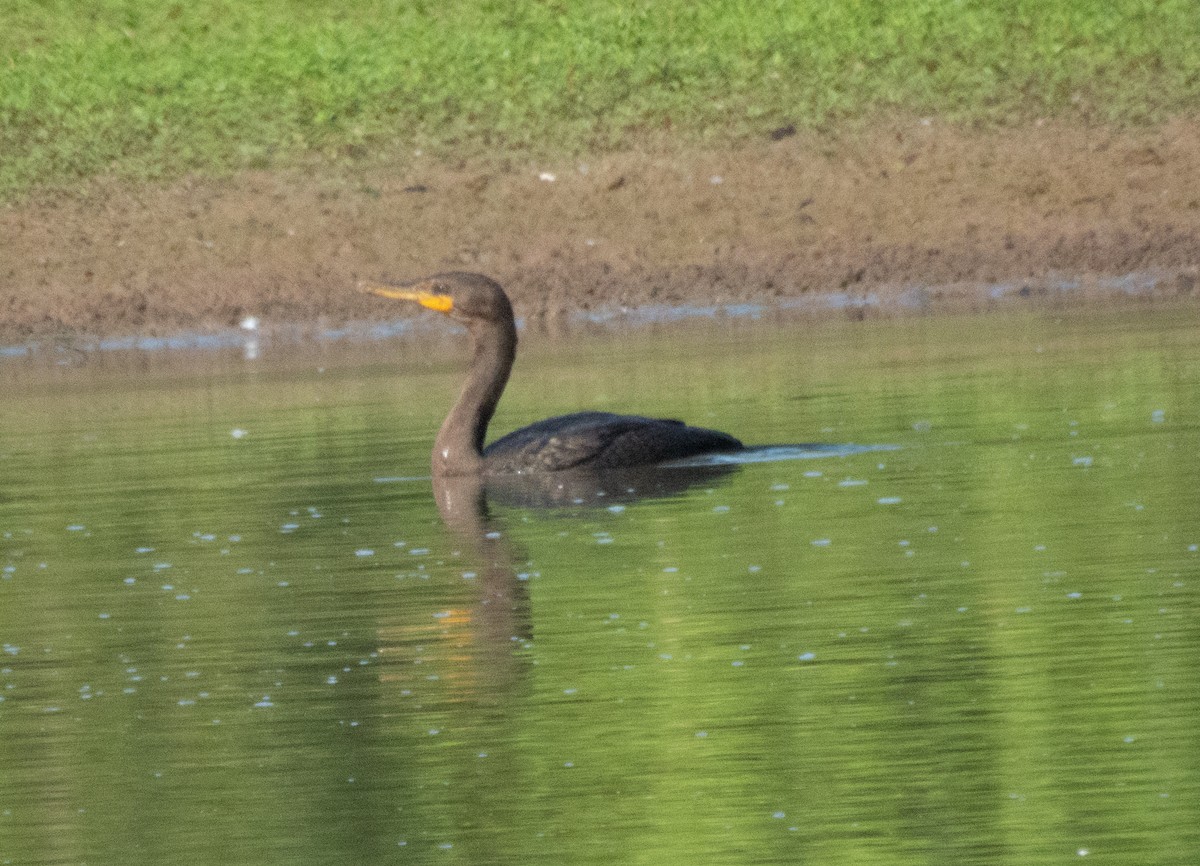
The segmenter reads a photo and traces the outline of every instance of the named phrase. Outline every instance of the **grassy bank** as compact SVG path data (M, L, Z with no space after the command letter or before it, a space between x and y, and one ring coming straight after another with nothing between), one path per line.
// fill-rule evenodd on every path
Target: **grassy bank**
M442 2L367 0L349 5L298 0L193 0L189 3L152 0L0 0L0 198L107 173L136 178L287 164L308 157L360 160L414 146L475 151L500 146L521 151L612 147L647 130L725 141L791 123L804 127L865 119L881 111L930 114L961 122L1003 123L1044 115L1137 124L1200 107L1200 20L1194 0L961 0L714 2Z

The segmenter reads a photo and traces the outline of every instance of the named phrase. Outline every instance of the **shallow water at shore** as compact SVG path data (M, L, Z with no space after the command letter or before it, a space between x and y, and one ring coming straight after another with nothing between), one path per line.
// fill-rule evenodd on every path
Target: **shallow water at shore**
M1190 275L1169 269L1132 271L1116 277L1049 274L1039 279L956 283L933 286L918 284L885 284L866 291L819 291L793 298L765 297L733 303L598 304L579 309L559 309L537 317L536 329L562 337L586 329L641 329L707 320L727 323L742 320L766 320L778 328L838 317L863 318L937 314L951 315L988 310L1017 316L1065 305L1112 312L1155 304L1163 315L1187 303L1195 280ZM330 326L322 317L306 323L265 321L256 316L244 316L236 326L198 330L169 328L166 335L59 336L0 344L0 361L57 353L133 352L144 353L239 350L247 360L255 360L264 351L294 351L303 344L420 339L445 328L445 323L405 317L383 321L353 320ZM527 319L518 318L518 327L529 327Z
M810 325L725 322L526 340L495 431L579 407L664 414L727 430L754 444L811 442L887 446L642 480L589 496L526 486L432 490L426 452L466 361L458 336L243 353L67 355L0 363L0 764L0 862L693 862L1030 863L1103 855L1119 862L1193 863L1200 843L1200 768L1195 760L1200 553L1200 320L1177 313L988 317Z

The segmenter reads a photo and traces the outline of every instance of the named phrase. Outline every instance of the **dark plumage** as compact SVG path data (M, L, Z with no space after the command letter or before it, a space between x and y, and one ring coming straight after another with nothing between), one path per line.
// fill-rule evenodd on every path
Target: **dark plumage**
M483 448L487 427L504 388L515 356L517 340L511 305L501 286L486 276L470 273L446 273L400 287L372 284L364 290L383 297L412 300L465 323L472 343L472 361L462 393L442 425L434 445L432 464L434 475L491 474L557 471L572 469L611 469L653 464L709 453L742 450L742 442L720 431L691 427L679 421L599 412L583 412L550 418L509 433Z
M707 453L740 449L743 444L731 436L717 431L689 426L680 421L598 412L582 412L547 419L509 433L485 448L483 453L491 471L508 472L536 469L552 471L577 468L619 468L657 463Z

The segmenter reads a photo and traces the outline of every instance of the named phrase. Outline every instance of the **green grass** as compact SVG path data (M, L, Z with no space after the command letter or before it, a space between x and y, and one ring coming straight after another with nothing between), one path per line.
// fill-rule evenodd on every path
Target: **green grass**
M291 164L310 157L360 159L416 146L470 153L498 147L517 152L610 148L662 131L689 141L728 142L790 122L806 128L867 120L881 113L929 114L965 123L1007 123L1044 115L1132 125L1198 109L1200 101L1200 11L1195 0L723 0L496 2L369 0L348 4L307 0L0 0L0 198L107 173L136 178Z

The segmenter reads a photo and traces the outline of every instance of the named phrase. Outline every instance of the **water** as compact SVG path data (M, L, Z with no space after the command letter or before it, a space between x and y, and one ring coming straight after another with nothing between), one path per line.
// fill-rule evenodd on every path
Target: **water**
M1023 863L1076 862L1191 864L1200 860L1200 676L1199 331L1194 313L1130 313L844 324L730 323L528 339L495 430L581 407L672 415L732 432L749 442L892 446L894 450L846 448L612 485L609 489L431 488L426 451L464 363L458 337L261 353L262 357L114 354L0 362L0 863Z

